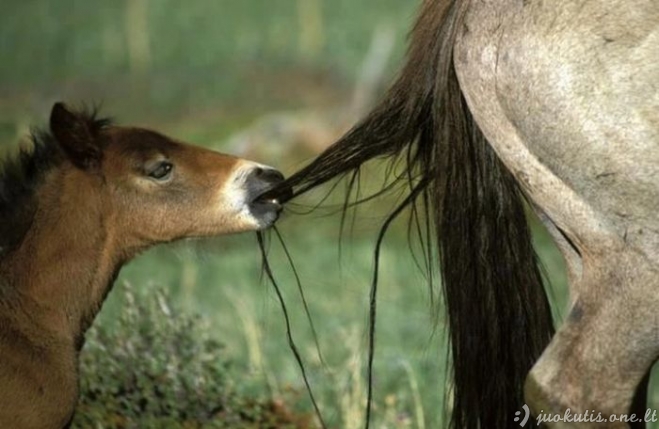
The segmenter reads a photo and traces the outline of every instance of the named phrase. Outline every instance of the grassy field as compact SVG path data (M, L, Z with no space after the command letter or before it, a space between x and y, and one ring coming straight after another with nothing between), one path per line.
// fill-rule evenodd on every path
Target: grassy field
M341 109L350 103L362 63L369 50L374 32L383 28L394 34L395 42L381 86L390 79L404 51L404 38L410 26L417 3L403 0L284 0L200 1L147 0L86 2L70 0L60 2L5 0L0 18L0 38L4 65L0 70L0 154L12 149L31 124L44 123L53 100L102 102L103 110L123 123L139 124L159 129L181 139L219 149L232 150L226 139L269 112ZM295 214L304 207L290 207L279 226L299 274L318 335L318 350L305 315L292 271L282 249L271 234L271 262L291 314L293 332L324 415L332 427L350 429L362 426L365 395L366 324L375 235L391 201L383 201L360 209L351 234L347 234L339 253L339 217L331 215L332 205L308 215ZM210 322L213 335L224 344L233 379L277 397L294 391L292 407L309 413L310 407L296 363L287 345L283 315L271 285L263 280L255 235L247 234L203 242L188 242L153 249L127 265L117 283L130 283L135 290L168 289L183 312L198 313ZM382 250L375 372L375 428L438 428L444 425L443 396L447 387L443 318L434 316L423 273L417 269L407 243L404 220L394 227ZM565 277L561 259L546 234L534 220L537 246L555 291L557 315L565 303ZM290 173L312 157L311 151L291 153L271 147L253 156ZM125 304L121 294L111 294L96 324L112 327ZM327 188L298 203L310 207Z

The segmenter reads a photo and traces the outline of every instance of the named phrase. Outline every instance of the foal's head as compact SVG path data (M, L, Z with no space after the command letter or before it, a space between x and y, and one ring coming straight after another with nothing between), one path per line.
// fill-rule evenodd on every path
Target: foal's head
M280 201L259 199L259 195L283 179L282 174L271 168L228 155L178 142L156 132L139 128L113 126L107 121L99 121L90 116L69 110L59 102L53 107L50 119L50 131L61 151L62 161L59 167L62 183L59 201L65 203L64 199L77 200L84 196L80 211L96 204L101 206L104 225L120 244L138 248L186 237L200 237L267 228L275 222L281 210Z
M75 112L58 103L52 108L49 131L35 134L33 152L23 151L16 160L0 164L0 386L0 427L63 427L71 418L77 397L77 354L82 346L84 334L100 308L122 265L139 251L151 245L187 237L211 236L267 228L275 222L281 209L278 199L259 196L284 179L276 170L252 162L181 143L147 129L114 126L89 114Z

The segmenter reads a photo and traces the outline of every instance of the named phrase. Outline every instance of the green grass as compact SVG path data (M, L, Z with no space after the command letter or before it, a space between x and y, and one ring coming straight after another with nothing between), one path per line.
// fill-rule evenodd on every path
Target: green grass
M109 112L134 121L159 121L221 109L232 116L238 111L249 112L271 108L297 107L304 103L306 90L318 79L306 83L299 75L299 70L315 70L315 75L325 76L340 86L341 79L352 82L371 41L373 32L382 24L390 27L398 34L394 58L400 58L404 50L404 37L411 24L415 5L405 0L334 0L270 0L218 1L192 0L181 3L173 0L95 1L64 0L60 2L5 0L0 18L0 45L5 66L0 69L0 115L6 119L38 118L54 99L84 100L102 102ZM394 71L396 62L392 61L388 70Z
M294 279L281 251L272 242L271 262L290 311L294 334L309 370L313 389L320 399L324 413L334 426L348 428L361 422L365 392L364 371L368 290L371 277L373 234L362 232L358 238L345 243L340 263L334 227L323 233L308 233L317 229L317 218L304 221L292 219L282 221L282 230L300 276L319 337L320 347L325 363L321 363L295 287ZM219 340L227 346L227 357L236 363L238 372L258 373L265 388L278 392L290 385L300 389L302 379L286 341L282 314L272 288L260 278L259 259L254 236L244 235L215 241L201 250L189 246L172 249L158 248L130 264L118 279L136 285L153 283L169 287L184 307L198 311L210 320ZM378 340L375 387L379 419L387 405L397 408L396 416L415 419L415 409L432 410L424 417L431 427L438 427L436 411L441 401L441 388L445 383L441 348L442 326L435 326L422 276L408 256L398 250L401 242L391 242L383 251L379 301ZM111 323L121 304L121 296L111 295L98 323ZM410 386L421 382L418 393ZM420 404L415 403L415 396L423 398Z
M122 307L118 318L111 323L96 324L87 332L84 352L80 360L80 398L72 427L82 428L95 427L119 428L254 429L269 427L285 429L308 429L312 427L312 414L289 407L291 392L285 392L275 395L265 391L258 382L252 385L246 372L232 375L230 369L232 362L228 360L223 345L212 333L208 320L181 309L162 288L146 287L136 290L126 284L118 287L116 293L122 296Z

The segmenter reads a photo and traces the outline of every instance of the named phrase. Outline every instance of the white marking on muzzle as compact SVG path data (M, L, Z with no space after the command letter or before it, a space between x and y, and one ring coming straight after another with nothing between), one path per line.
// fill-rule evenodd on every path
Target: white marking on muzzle
M222 189L220 201L222 206L221 209L228 221L236 225L236 229L244 231L261 229L271 225L268 219L262 219L255 217L250 208L250 197L248 190L248 184L247 180L255 169L260 168L266 170L272 169L272 167L249 161L242 161Z

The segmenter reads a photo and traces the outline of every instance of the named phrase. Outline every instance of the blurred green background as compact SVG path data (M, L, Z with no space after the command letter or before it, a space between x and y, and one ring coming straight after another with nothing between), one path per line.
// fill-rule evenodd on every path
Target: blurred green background
M0 154L11 152L28 133L31 126L45 123L53 101L95 104L120 123L154 128L179 139L248 157L290 173L304 165L359 118L390 83L403 56L406 38L419 2L404 0L117 0L87 1L3 0L0 18ZM375 235L395 196L361 208L339 249L339 216L335 213L343 189L341 185L322 209L306 215L299 215L321 199L328 187L291 206L279 225L301 279L318 334L323 360L319 358L296 288L292 271L277 240L271 241L271 262L291 313L293 333L301 351L322 410L330 426L348 429L362 426L365 395L366 324ZM129 282L134 290L165 286L183 312L198 313L209 322L214 336L222 343L235 381L277 397L294 390L291 407L308 413L311 409L299 372L286 342L283 315L270 284L261 278L259 251L252 233L203 242L189 242L153 249L126 266L117 282ZM408 247L405 218L393 228L382 253L375 377L375 428L434 428L443 427L446 360L443 319L434 317L424 274L416 266L418 243ZM539 252L552 283L558 316L565 301L565 276L560 256L536 220L532 220ZM111 327L123 309L122 293L111 294L96 324ZM365 188L378 189L382 176L377 165L363 175Z

